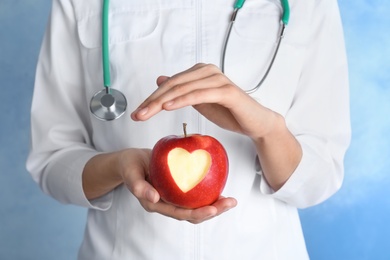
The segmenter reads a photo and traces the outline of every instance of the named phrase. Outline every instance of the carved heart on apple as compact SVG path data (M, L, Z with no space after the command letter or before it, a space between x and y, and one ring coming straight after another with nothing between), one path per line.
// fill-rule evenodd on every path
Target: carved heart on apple
M185 208L197 208L211 204L217 200L225 187L228 175L228 159L226 151L220 142L211 136L195 134L187 135L186 130L186 124L183 124L184 132L184 136L177 136L173 135L162 138L155 145L152 151L149 172L149 177L151 183L159 193L162 200L177 206Z

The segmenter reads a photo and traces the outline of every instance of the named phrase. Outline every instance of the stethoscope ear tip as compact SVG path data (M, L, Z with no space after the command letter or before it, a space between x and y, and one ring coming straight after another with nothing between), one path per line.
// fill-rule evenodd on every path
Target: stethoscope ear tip
M104 121L111 121L116 119L122 116L126 112L127 102L125 96L119 91L111 88L109 94L105 88L95 94L92 98L90 102L90 109L93 115L98 119Z

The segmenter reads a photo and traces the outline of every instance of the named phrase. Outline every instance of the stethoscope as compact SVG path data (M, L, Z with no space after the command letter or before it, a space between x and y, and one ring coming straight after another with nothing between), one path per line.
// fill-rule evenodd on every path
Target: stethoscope
M103 4L102 23L102 47L103 69L104 88L95 94L90 101L90 109L93 115L103 121L111 121L120 117L124 114L127 107L127 102L123 93L111 87L110 61L109 54L109 0L104 0ZM265 73L257 85L253 88L244 92L250 94L256 92L261 86L267 77L273 65L279 50L281 42L284 37L286 27L289 21L290 13L289 3L288 0L281 0L283 12L281 19L281 26L276 46L273 54ZM226 36L224 41L221 59L221 70L224 74L225 68L225 61L226 53L231 32L239 10L243 7L245 0L236 0L231 18L228 27Z

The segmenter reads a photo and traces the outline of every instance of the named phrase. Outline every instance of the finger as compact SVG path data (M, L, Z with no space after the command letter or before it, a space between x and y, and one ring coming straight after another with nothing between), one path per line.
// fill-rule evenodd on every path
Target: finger
M155 190L151 184L150 184L145 180L140 180L132 183L130 186L128 184L129 189L131 192L137 199L142 200L146 200L152 203L157 203L160 199L159 193Z
M200 76L196 73L192 72L196 71L205 66L204 64L196 64L196 65L171 77L163 76L159 76L156 81L157 84L159 88L152 93L144 102L143 101L139 107L140 108L144 107L150 102L148 101L153 100L155 99L166 91L172 86L185 83L185 82L194 80L195 78Z
M204 79L189 83L186 84L186 92L185 92L178 88L173 88L170 96L167 96L167 101L161 105L164 110L174 110L188 106L194 106L202 104L217 104L230 109L231 103L229 100L237 100L235 95L232 91L234 87L230 83L223 79L218 75L211 78ZM153 103L149 104L153 106Z
M159 76L156 81L156 84L160 87L165 81L169 79L169 77L167 76Z
M201 223L205 221L213 218L218 215L218 209L215 207L211 205L209 206L207 206L195 209L191 212L191 218L187 220L191 223L196 224L197 224Z
M170 80L169 85L173 85L182 84L186 82L195 80L195 79L203 77L209 73L211 72L207 72L213 70L218 72L218 68L216 66L208 64L207 64L200 63L196 64L192 67L188 69L178 73L170 77L162 76L160 76L157 80L157 82ZM211 67L208 69L204 69L208 67ZM158 84L159 86L162 84Z
M191 217L193 217L188 221L195 224L196 224L210 219L220 215L225 212L233 208L237 205L237 203L236 199L232 198L225 198L221 196L216 202L209 206L203 207L196 209L191 213Z
M216 201L213 205L215 207L216 207L218 212L217 215L219 215L237 206L237 200L233 198L228 198L220 197L220 199Z
M132 117L138 120L146 120L163 110L172 110L204 103L223 103L221 100L228 97L227 92L231 83L223 74L215 74L210 76L170 87L170 88L157 94L153 98L153 95L143 104L141 109L133 112ZM164 88L166 83L172 79L168 79L160 88Z
M188 69L184 71L178 73L169 78L166 82L166 87L170 87L188 82L194 81L203 78L205 78L211 75L218 74L222 74L222 73L217 66L211 64L207 64L199 63Z
M140 167L133 167L130 172L124 176L124 180L125 184L133 195L138 199L141 200L146 200L152 203L157 203L160 199L160 198L159 194L150 183L146 181L147 176L145 174L145 169Z
M191 72L198 75L191 81L187 81L183 83L173 82L175 78L173 78L163 83L170 86L168 90L164 93L166 102L163 105L163 109L169 110L176 109L191 105L203 104L208 103L208 104L215 103L227 108L230 109L237 105L237 100L248 99L249 97L243 90L238 87L228 78L216 68L208 66L204 66L197 69L199 73ZM153 104L153 99L149 101Z
M188 84L189 82L196 81L200 79L209 77L211 75L216 75L221 74L220 70L214 65L198 64L187 70L177 74L169 78L165 76L159 77L157 81L159 88L155 91L131 114L131 118L136 121L139 120L145 120L149 118L159 112L163 109L162 104L169 101L171 99L175 96L165 94L173 88L190 91L192 90L187 87L195 86L192 84ZM206 85L197 85L199 86L206 87L209 85L205 84ZM176 91L175 93L181 93ZM150 116L146 116L147 113Z
M237 201L233 198L228 198L220 197L213 205L201 207L196 209L188 209L177 207L173 205L166 203L162 200L157 203L144 202L143 207L149 212L156 212L169 217L182 221L187 221L191 223L196 224L200 223L215 217L233 208L237 205Z
M203 207L196 209L189 209L177 207L173 205L164 202L161 200L157 203L151 203L147 201L142 201L142 206L149 212L155 212L163 215L169 217L182 221L188 221L192 223L200 223L211 218L215 217L218 213L217 209L213 206L209 206Z

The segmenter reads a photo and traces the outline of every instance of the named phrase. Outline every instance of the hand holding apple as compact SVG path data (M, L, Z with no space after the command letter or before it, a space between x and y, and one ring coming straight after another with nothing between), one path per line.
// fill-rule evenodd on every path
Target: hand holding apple
M163 138L157 142L153 149L150 162L149 173L150 182L159 193L163 201L184 208L192 209L210 205L217 201L224 188L228 175L228 158L225 150L221 144L214 138L210 136L196 134L190 135L186 134L185 123L184 125L184 136L168 136Z
M160 199L160 195L148 180L149 165L151 154L151 150L147 149L126 149L122 151L112 154L111 158L115 158L116 163L119 158L120 170L119 176L120 175L124 183L132 194L137 198L140 204L146 211L160 214L181 221L187 221L194 224L198 224L215 217L233 208L237 205L237 201L233 198L227 198L220 196L217 201L211 205L195 209L188 209L174 206L174 205L167 203ZM96 160L105 162L107 162L100 157ZM94 181L97 175L93 175Z

